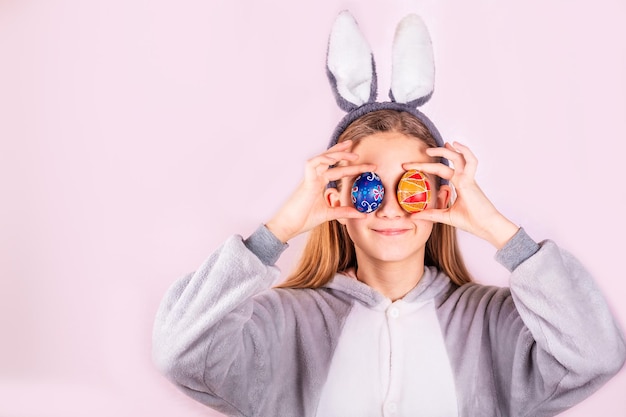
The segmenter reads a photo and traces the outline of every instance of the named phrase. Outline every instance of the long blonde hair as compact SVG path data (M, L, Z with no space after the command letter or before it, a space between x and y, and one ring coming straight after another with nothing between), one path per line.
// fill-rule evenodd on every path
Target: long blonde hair
M279 287L284 288L317 288L323 286L337 273L358 266L354 246L345 226L334 220L323 223L311 230L300 260L294 271ZM428 130L419 119L407 112L392 110L378 110L366 114L350 124L338 139L338 143L350 139L355 142L367 136L380 132L397 132L421 140L429 147L437 147L436 142ZM426 244L424 265L433 266L446 273L455 284L460 285L473 281L459 252L455 228L445 224L435 223L431 234ZM336 187L340 187L339 181Z

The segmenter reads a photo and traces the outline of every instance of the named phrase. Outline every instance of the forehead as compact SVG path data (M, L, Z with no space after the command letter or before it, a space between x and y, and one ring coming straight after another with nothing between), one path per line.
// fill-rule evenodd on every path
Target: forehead
M419 162L430 161L431 159L425 152L427 145L419 139L396 132L381 132L362 138L353 146L352 151L358 154L360 158L354 163L374 163L378 165L399 165L409 162Z

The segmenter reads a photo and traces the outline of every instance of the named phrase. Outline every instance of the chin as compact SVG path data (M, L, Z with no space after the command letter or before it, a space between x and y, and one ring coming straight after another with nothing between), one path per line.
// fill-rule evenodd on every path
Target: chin
M414 251L409 252L405 251L398 251L382 250L384 251L379 251L372 256L368 254L367 256L375 259L380 262L397 263L408 261L413 261L421 256L419 255L424 252Z

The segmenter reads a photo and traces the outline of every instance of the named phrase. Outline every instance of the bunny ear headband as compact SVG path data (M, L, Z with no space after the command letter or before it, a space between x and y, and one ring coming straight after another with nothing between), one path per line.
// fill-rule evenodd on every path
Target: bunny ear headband
M352 15L347 11L342 11L336 19L330 35L327 56L327 74L339 107L348 113L340 122L334 132L328 147L335 145L342 132L356 119L370 112L387 109L407 112L418 118L430 132L439 147L445 145L435 125L422 113L416 108L429 101L434 89L434 60L431 39L425 24L419 16L412 13L401 20L396 29L392 50L392 65L391 86L389 95L391 102L376 102L377 90L377 78L373 53ZM442 160L446 165L448 160Z

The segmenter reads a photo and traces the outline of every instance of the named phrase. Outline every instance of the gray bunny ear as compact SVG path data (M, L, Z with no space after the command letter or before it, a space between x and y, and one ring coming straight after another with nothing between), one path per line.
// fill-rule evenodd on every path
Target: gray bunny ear
M431 39L427 28L422 19L414 14L410 14L400 21L397 27L392 48L392 68L390 97L393 101L417 107L428 101L433 93L435 72L434 65L434 56Z
M327 56L327 74L338 104L343 110L349 112L364 104L375 100L377 85L373 55L370 46L360 31L357 22L348 11L343 11L337 16L330 35Z

